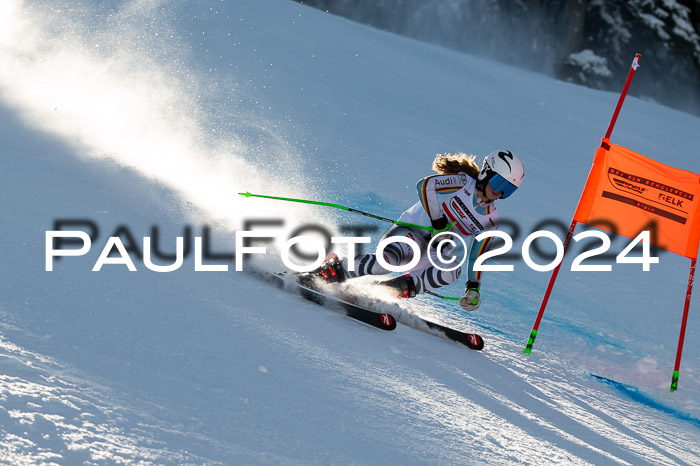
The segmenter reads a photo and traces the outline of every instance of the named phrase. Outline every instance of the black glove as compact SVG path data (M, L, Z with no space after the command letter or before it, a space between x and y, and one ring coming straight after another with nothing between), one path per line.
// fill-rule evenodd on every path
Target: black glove
M446 215L443 214L439 219L431 219L431 224L434 230L436 230L439 232L443 230L447 227L448 223L448 219L447 219Z
M431 219L431 224L433 231L431 232L432 236L436 235L443 232L449 231L457 222L448 222L447 217L443 214L438 220Z

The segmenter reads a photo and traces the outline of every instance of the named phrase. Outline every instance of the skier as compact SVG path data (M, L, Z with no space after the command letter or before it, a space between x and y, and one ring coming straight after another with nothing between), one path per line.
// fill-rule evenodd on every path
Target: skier
M427 257L431 254L436 264L436 240L429 249L431 237L448 231L461 236L468 248L468 274L464 296L459 301L461 307L468 311L476 310L480 305L481 272L473 270L475 260L488 249L491 238L476 241L475 237L485 231L497 229L498 219L494 200L508 198L521 184L524 174L523 165L519 158L509 151L495 151L486 156L480 169L475 161L475 157L464 154L438 154L433 162L432 169L438 173L420 180L417 185L420 200L401 215L398 221L418 225L433 225L432 234L422 229L398 225L393 226L381 237L407 237L419 245L421 254L419 262L408 273L378 283L395 289L400 297L410 298L424 292L455 283L461 273L461 268L449 271L447 266L435 267ZM318 269L299 277L302 282L318 279L328 283L339 283L359 276L389 274L388 270L380 265L375 254L361 254L354 258L354 271L350 271L348 259L341 259L332 253ZM398 266L409 264L414 256L414 251L408 244L401 242L392 242L384 248L383 257L387 264ZM443 257L453 245L443 245Z

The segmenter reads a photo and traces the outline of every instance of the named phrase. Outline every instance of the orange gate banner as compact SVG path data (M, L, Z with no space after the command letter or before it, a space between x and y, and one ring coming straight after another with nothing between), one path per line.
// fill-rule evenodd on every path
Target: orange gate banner
M700 175L668 166L603 139L603 144L596 152L592 166L573 220L634 239L642 230L649 230L652 245L692 259L697 258L700 239Z

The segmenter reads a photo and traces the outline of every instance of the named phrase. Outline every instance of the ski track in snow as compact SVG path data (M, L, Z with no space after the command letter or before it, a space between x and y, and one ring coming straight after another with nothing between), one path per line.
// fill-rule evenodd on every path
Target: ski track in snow
M595 386L581 369L568 363L560 362L544 368L519 356L520 349L512 342L497 338L487 338L488 349L481 354L501 370L494 384L491 379L480 378L481 371L470 372L446 363L438 363L439 373L432 367L416 374L411 368L393 367L402 375L385 374L385 368L365 360L359 367L316 347L307 347L308 353L324 363L333 362L323 368L351 375L351 380L362 380L364 386L376 386L376 393L383 394L377 403L387 410L393 407L383 397L390 394L405 415L414 415L431 426L430 438L425 438L426 459L442 456L444 450L459 451L459 455L478 455L491 461L540 463L545 462L584 464L612 461L624 464L660 464L693 463L700 460L699 452L686 448L695 442L694 434L680 436L675 433L673 420L657 425L651 433L645 423L655 410L643 407L644 414L620 420L616 413L640 411L639 400L618 399L614 393L606 392ZM464 330L464 318L443 319L445 314L431 310L427 305L408 302L413 309L400 314L395 305L370 303L374 309L393 314L399 322L411 320L411 312L419 312L428 318ZM481 355L467 350L464 359L472 362ZM544 431L558 437L558 442L542 442L542 438L550 438ZM292 340L289 347L298 349L306 346ZM368 287L358 286L354 289L361 294L368 292ZM508 385L508 394L499 392L500 384ZM527 393L527 401L513 402ZM569 426L572 420L578 425L575 430ZM410 437L421 436L421 432L412 432ZM564 449L557 447L562 442L568 446ZM459 344L450 342L451 346L461 349ZM425 328L426 333L440 334ZM440 442L433 439L437 432ZM410 450L410 444L401 446Z
M198 462L203 460L186 452L171 450L165 442L153 439L152 427L137 413L105 400L106 388L87 385L85 378L74 379L73 371L64 368L50 358L25 350L0 336L0 432L0 448L2 460L12 464L58 464L98 462L122 463L127 462Z

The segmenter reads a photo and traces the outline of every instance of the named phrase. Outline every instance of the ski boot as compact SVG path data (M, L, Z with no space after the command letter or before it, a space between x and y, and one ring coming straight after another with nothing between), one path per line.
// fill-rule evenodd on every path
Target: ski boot
M416 296L416 289L414 281L410 274L404 274L406 275L401 275L386 281L378 282L376 284L391 288L395 290L398 298L412 298Z
M300 283L310 288L314 288L317 281L323 283L341 283L346 280L345 273L341 261L335 253L333 253L328 256L320 267L310 272L298 274L297 278Z

